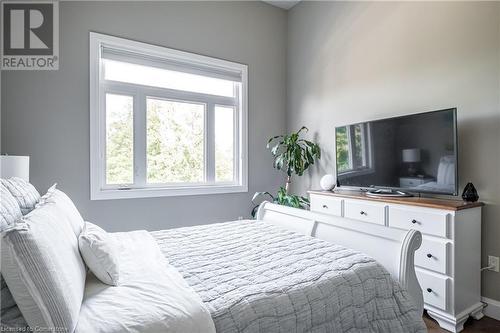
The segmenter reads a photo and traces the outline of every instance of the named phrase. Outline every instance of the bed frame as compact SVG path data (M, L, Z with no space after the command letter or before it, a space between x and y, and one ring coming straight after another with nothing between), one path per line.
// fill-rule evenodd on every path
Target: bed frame
M422 235L418 230L412 230L408 231L390 228L384 228L378 225L351 220L305 210L278 205L268 202L263 202L259 207L256 218L261 221L281 226L294 231L338 244L364 253L372 257L385 267L394 279L400 283L409 293L419 308L423 313L423 295L415 273L414 262L415 251L419 248L422 242Z

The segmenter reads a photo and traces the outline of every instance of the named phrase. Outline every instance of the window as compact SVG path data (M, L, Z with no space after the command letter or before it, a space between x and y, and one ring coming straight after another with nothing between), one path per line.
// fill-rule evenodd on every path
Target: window
M357 124L343 127L338 127L336 130L336 138L337 166L339 175L350 173L359 173L357 174L367 173L372 171L371 141L369 124Z
M91 200L239 192L247 192L247 66L241 64L95 33L90 33L90 53L91 187Z

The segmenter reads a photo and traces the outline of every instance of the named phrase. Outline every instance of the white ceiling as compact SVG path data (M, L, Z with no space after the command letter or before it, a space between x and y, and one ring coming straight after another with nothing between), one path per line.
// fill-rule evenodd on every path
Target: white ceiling
M262 0L265 2L277 7L287 10L291 9L294 6L302 0L284 0L272 1L268 1Z

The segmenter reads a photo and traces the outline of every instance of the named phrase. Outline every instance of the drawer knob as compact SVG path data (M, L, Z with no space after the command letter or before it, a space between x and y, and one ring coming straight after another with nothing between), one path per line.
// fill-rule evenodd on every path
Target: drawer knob
M432 289L431 288L427 288L427 292L431 293L432 291Z
M428 258L432 258L433 257L432 254L428 253L427 256Z
M366 215L365 216L368 214L364 211L360 211L361 216L362 215Z
M322 205L322 208L327 209L328 209L328 206L326 205Z
M416 224L417 222L417 220L413 219L412 218L411 223Z

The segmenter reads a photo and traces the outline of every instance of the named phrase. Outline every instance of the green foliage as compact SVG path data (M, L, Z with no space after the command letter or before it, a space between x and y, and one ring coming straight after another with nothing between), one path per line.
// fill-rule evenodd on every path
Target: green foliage
M300 130L289 135L281 135L273 137L268 140L267 148L270 149L274 158L273 167L279 170L284 170L289 178L294 174L301 176L310 165L314 164L315 159L320 159L321 155L320 147L314 143L301 138L301 132L303 131L307 132L309 130L304 126ZM274 143L274 146L270 146Z
M148 98L146 118L147 122L146 154L147 172L147 183L189 183L200 182L204 181L205 165L204 119L205 107L201 104ZM129 96L106 94L106 184L132 184L134 180L133 171L134 154L133 121L133 99ZM223 128L218 133L225 131L220 141L216 142L215 156L216 166L216 181L233 181L233 129ZM232 124L232 108L227 107L230 111L226 112L220 120Z
M256 203L257 199L262 198L264 202L266 197L274 203L295 208L300 208L305 209L309 207L309 199L305 197L286 193L286 189L281 186L276 196L274 196L270 193L266 191L267 192L256 192L252 198L252 202L254 206L252 210L252 216L254 218L260 204Z
M194 182L203 181L204 165L204 110L203 105L154 99L148 99L147 104L147 179L149 183Z
M336 156L338 171L341 172L349 170L349 151L348 144L347 127L340 127L342 128L337 128L336 133Z
M109 184L129 184L133 183L133 122L132 99L126 96L114 95L107 95L107 104L111 104L116 107L110 107L107 112L106 127L106 182Z
M352 126L354 127L354 142L355 146L354 149L354 154L353 158L355 159L354 164L358 166L363 164L363 159L362 155L363 153L362 132L362 128L360 124Z
M297 208L307 209L309 206L309 202L308 198L288 193L288 185L293 174L302 176L309 166L314 164L315 160L321 158L321 151L319 145L300 137L303 131L308 132L307 128L303 126L298 131L288 135L281 135L272 137L268 140L267 147L271 152L274 158L273 167L279 170L283 170L287 175L287 182L286 187L280 187L275 197L270 192L256 192L251 202L255 205L252 211L252 215L254 218L259 206L255 199L268 197L276 204Z
M351 149L349 142L349 134L348 127L337 128L336 133L336 155L338 171L341 172L347 171L352 168L349 163L350 158L350 154L353 154L353 166L359 166L363 165L363 152L362 125L350 125L349 127L350 133L354 134L351 138L354 144L353 147L354 151L350 151Z
M276 197L276 203L287 206L297 208L305 208L309 207L309 199L305 197L286 193L286 189L284 187L280 187Z
M215 181L230 182L234 180L234 126L234 115L235 111L233 107L219 106L215 106L214 124L215 126Z

